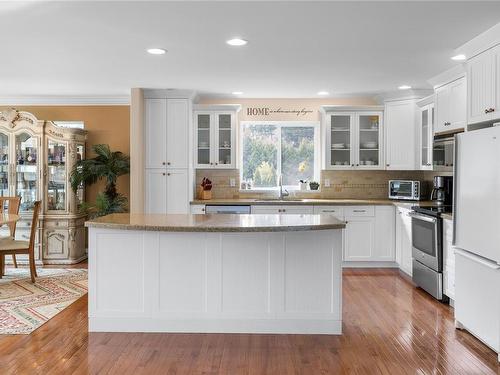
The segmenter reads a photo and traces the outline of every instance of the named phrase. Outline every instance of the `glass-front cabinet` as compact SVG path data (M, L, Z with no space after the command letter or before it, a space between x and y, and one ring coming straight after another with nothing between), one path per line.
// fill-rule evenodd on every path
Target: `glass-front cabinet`
M369 108L369 111L338 111L332 112L327 110L324 114L326 119L326 169L382 169L383 163L382 157L383 153L382 146L383 134L382 130L383 112Z
M232 169L236 168L236 132L237 114L240 109L240 105L197 105L194 113L195 129L195 146L196 168L201 169Z
M69 264L78 262L86 257L84 223L86 215L79 212L79 204L83 201L84 195L83 186L74 194L69 185L69 174L77 160L81 160L84 156L86 132L81 129L59 127L52 122L39 120L33 115L27 112L10 110L0 113L0 195L5 196L21 196L20 214L22 219L17 223L16 239L29 240L33 205L36 200L42 200L42 210L38 227L35 253L38 261L45 264ZM27 260L21 255L17 255L18 261L22 263ZM5 235L6 228L0 228L1 235Z
M434 116L434 104L430 103L423 106L419 109L419 136L420 144L419 161L419 165L421 170L433 170L433 138Z

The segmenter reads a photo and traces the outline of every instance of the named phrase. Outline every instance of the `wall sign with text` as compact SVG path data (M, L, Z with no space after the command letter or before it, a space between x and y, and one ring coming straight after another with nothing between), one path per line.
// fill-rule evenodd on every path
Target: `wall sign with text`
M258 116L260 117L265 116L288 115L294 115L298 117L306 116L312 114L313 110L308 109L304 108L298 109L287 109L280 107L276 108L266 107L246 107L246 116Z

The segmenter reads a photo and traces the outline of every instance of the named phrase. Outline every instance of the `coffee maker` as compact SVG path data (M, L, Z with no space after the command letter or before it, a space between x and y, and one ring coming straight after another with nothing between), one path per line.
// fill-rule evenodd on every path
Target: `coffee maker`
M438 205L452 206L453 184L453 176L435 176L433 182L433 187L430 199Z

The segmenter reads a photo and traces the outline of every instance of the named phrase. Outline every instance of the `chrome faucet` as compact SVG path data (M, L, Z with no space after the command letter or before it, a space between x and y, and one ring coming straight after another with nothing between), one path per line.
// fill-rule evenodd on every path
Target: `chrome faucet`
M280 174L278 179L279 189L279 199L281 200L288 196L289 196L289 192L285 189L283 189L283 176L284 175Z

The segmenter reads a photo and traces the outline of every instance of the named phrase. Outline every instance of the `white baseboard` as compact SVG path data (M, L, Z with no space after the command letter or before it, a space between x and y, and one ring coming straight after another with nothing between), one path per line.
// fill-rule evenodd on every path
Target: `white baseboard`
M123 318L89 317L89 332L154 332L177 333L246 333L265 334L269 333L278 334L327 334L338 335L342 334L342 320L286 319L160 319L129 317L131 318Z
M384 261L379 262L371 261L347 261L349 262L344 261L342 264L343 269L344 268L395 268L399 268L398 264L396 262L388 261L390 262Z

